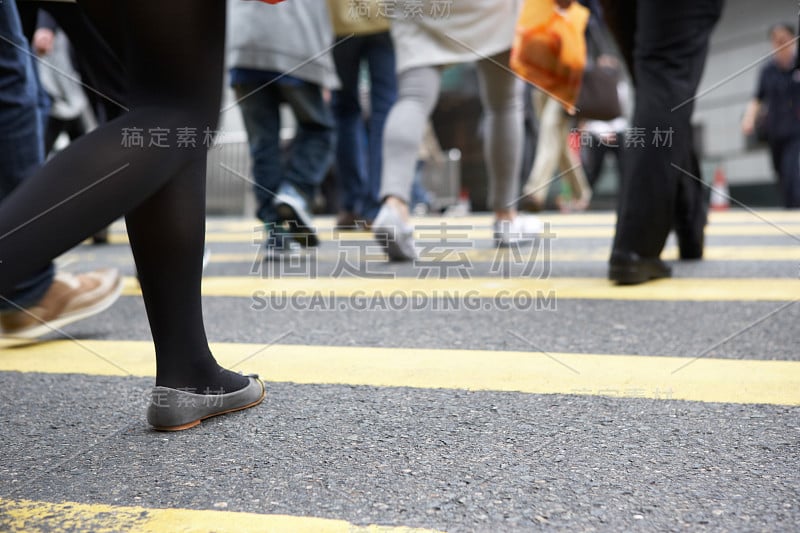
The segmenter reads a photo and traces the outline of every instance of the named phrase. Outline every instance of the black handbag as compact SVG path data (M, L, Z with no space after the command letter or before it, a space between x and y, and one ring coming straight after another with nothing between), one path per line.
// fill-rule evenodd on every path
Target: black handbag
M619 97L618 84L622 77L621 67L618 60L610 62L602 59L616 58L603 26L599 21L590 20L586 33L588 62L584 71L583 79L576 106L576 117L580 120L598 120L605 121L612 120L622 115L622 108Z
M576 115L577 119L609 121L619 117L622 113L618 90L618 83L620 76L619 69L608 66L599 66L595 64L588 67L584 72L583 79L576 106Z

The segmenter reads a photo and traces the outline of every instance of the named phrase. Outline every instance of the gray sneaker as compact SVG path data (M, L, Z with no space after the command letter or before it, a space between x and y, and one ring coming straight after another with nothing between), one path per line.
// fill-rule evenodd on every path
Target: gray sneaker
M303 246L318 246L319 240L306 201L300 193L291 185L283 183L279 188L274 200L276 211L280 221L286 221L289 227L289 232L293 234L295 240Z
M265 388L263 382L256 375L251 375L247 386L235 392L224 394L198 394L177 389L157 386L152 389L151 402L147 411L148 422L157 430L166 431L179 431L199 425L203 420L216 416L249 408L261 403L265 396Z
M391 261L414 261L417 257L414 241L413 226L404 220L398 211L384 202L372 225L373 234L379 245L381 245Z

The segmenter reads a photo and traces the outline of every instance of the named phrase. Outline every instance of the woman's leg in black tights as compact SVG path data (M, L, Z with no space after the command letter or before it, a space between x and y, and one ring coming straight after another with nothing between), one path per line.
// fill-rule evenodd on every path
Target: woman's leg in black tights
M245 378L221 369L213 359L206 343L200 298L201 264L204 242L204 212L205 148L202 143L205 129L215 129L219 110L224 48L225 0L198 3L193 0L129 0L114 2L115 12L108 11L106 0L81 1L102 34L112 33L124 52L130 80L131 111L76 142L23 183L0 207L0 294L22 278L125 213L156 349L158 386L230 392L248 384ZM192 128L196 133L196 148L177 147L176 134L179 128ZM149 145L154 127L168 131L167 149ZM135 131L144 133L144 148L125 146L125 135Z

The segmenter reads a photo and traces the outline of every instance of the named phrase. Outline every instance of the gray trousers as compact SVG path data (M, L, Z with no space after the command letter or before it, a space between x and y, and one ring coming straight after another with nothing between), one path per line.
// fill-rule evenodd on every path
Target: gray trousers
M509 51L477 62L480 95L485 117L486 138L484 145L485 159L488 167L490 188L490 201L494 210L508 209L514 206L518 197L523 135L523 84L508 69ZM440 86L440 68L431 66L410 69L400 74L398 79L399 97L389 114L384 135L381 199L394 195L408 204L420 145L425 131L427 121L437 102Z

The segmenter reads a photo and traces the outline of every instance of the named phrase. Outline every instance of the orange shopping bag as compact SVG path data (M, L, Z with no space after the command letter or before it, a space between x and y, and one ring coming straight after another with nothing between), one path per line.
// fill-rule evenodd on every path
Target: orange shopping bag
M586 60L585 30L589 19L589 10L574 1L568 9L561 9L556 6L555 0L525 0L517 25L510 63L511 68L519 75L536 86L558 99L570 114L574 114Z

